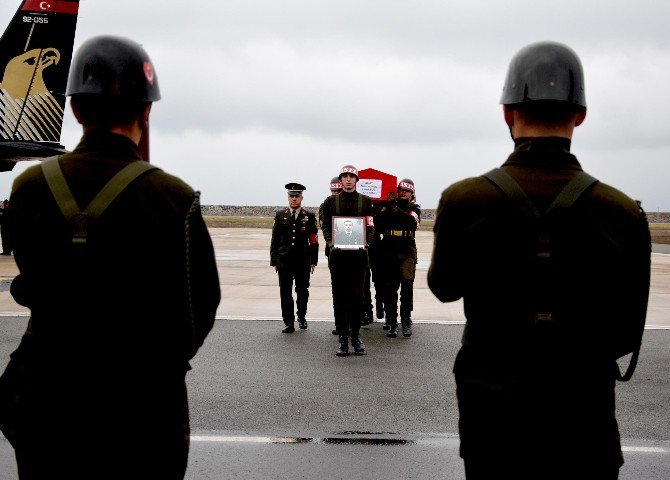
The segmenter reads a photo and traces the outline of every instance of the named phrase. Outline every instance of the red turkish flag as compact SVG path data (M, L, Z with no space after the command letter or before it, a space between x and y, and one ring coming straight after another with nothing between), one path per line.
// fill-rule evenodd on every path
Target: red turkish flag
M73 14L77 14L78 12L79 1L48 0L26 0L21 9L23 11L27 11L39 13L54 13Z

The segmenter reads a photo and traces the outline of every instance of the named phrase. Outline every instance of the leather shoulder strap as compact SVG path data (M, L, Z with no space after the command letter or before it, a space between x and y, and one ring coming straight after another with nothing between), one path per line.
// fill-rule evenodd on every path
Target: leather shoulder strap
M549 215L553 211L571 207L580 197L585 191L599 181L583 171L581 171L569 182L554 200L548 209L545 215Z
M157 170L159 168L144 161L133 161L116 174L91 201L84 211L90 218L95 219L99 217L121 192L137 178L141 175L152 170Z
M60 167L59 162L59 157L50 157L42 161L41 168L47 183L59 207L65 218L69 220L75 215L82 212L79 207L71 192Z
M541 219L542 217L537 209L530 199L516 181L508 174L500 168L496 168L482 175L500 189L513 203L521 211L534 219Z
M87 238L88 224L98 218L122 191L143 173L159 168L144 161L133 161L121 170L107 183L82 212L71 192L59 164L59 157L51 157L42 161L41 167L47 183L65 219L73 225L73 243L86 243Z

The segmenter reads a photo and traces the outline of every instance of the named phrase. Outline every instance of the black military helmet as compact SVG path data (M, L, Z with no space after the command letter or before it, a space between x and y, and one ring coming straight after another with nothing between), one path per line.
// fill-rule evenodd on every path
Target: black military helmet
M564 102L582 107L586 107L583 69L578 56L573 50L565 45L554 42L538 42L522 48L513 58L510 63L500 103L508 105L539 101L555 101Z
M72 62L66 91L66 95L89 94L108 96L130 101L145 102L153 102L161 99L157 78L150 58L142 46L131 40L125 38L112 36L96 36L83 43L77 51Z
M409 191L413 193L415 192L415 187L414 183L411 179L407 178L401 180L400 181L397 188Z

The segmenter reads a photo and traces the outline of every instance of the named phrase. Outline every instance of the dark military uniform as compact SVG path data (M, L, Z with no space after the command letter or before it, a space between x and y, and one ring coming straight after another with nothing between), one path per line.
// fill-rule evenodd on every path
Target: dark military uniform
M323 208L325 204L325 200L320 206L318 212L319 226L323 231ZM329 242L325 242L324 253L327 259L329 257L331 249L331 246ZM333 294L333 298L334 299L333 274L332 270L329 264L329 271L331 278L331 293ZM332 334L337 334L337 328L332 330ZM335 311L334 300L333 300L333 313L335 316Z
M383 236L379 255L381 260L380 265L383 273L384 283L383 291L385 296L384 303L387 323L392 326L397 324L398 308L398 289L401 288L401 301L400 314L403 325L411 325L411 313L413 309L413 286L417 261L417 253L415 236L421 213L420 206L411 201L398 199L394 204L384 207L381 212L376 218L376 230Z
M189 422L185 376L190 361L212 327L220 297L219 282L212 243L200 212L198 195L180 179L158 170L149 171L129 185L88 229L86 244L73 244L73 226L66 221L45 180L41 166L30 167L15 180L11 198L12 214L9 226L19 273L10 286L15 301L31 310L30 329L21 348L30 367L29 393L24 399L15 445L19 470L28 477L45 467L49 478L144 478L182 478L186 468L189 439ZM86 206L114 174L132 162L141 162L136 145L127 137L93 129L86 133L74 151L59 158L60 167L79 206ZM96 465L101 472L87 471L87 466Z
M11 255L12 251L11 243L9 240L9 235L6 226L8 222L9 211L9 207L8 202L3 204L2 208L0 208L0 232L2 248L1 255Z
M363 291L365 279L365 271L368 267L368 257L366 249L356 250L335 249L330 250L329 260L333 289L333 298L335 314L336 328L340 335L345 335L351 329L351 339L358 338L360 329L363 304ZM338 195L333 195L327 198L323 205L323 218L322 229L325 241L331 245L333 240L332 223L333 216L368 217L366 221L366 242L371 244L374 233L374 228L372 220L372 200L368 197L357 192L343 192Z
M378 219L382 208L377 205L373 205L375 229L374 240L369 249L370 271L366 279L366 315L370 317L370 322L374 321L372 317L372 297L370 287L370 283L374 284L376 317L380 319L384 318L384 285L385 283L381 252L381 238L380 230L377 226Z
M280 289L282 316L285 326L292 327L295 321L294 304L291 288L295 279L297 314L299 321L304 322L307 310L311 270L310 265L317 265L318 259L318 243L317 238L318 232L315 215L300 207L294 220L293 211L288 207L276 212L272 231L271 250L271 265L277 268Z
M521 471L533 471L531 478L565 478L587 472L612 472L612 479L623 461L615 412L614 394L618 337L624 325L644 321L649 284L650 242L646 218L636 202L610 186L598 182L583 194L568 212L556 218L551 242L552 280L547 285L537 273L535 255L537 232L524 216L494 184L481 176L460 181L443 192L437 211L433 257L428 276L429 289L443 302L463 299L467 323L454 368L460 416L461 455L466 461L466 469L497 469L501 478L513 471L515 478L528 478ZM570 151L570 140L562 137L516 139L516 149L501 168L520 185L540 213L545 211L563 188L582 168ZM544 296L554 313L549 317L536 316L536 301ZM596 474L582 478L605 478Z

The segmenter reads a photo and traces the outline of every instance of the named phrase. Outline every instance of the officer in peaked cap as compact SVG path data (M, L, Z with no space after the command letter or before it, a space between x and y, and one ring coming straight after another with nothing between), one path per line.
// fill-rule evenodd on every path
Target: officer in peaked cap
M178 178L151 166L140 157L138 143L146 129L152 103L160 99L158 80L147 52L131 39L99 35L84 42L73 57L66 93L84 133L74 151L26 169L14 182L11 198L12 214L11 231L19 273L10 290L17 302L31 309L29 327L18 350L31 369L19 424L14 437L19 478L89 478L96 471L104 478L183 478L187 467L189 440L189 419L185 376L192 359L213 325L221 293L212 243L200 211L199 194ZM106 433L93 442L86 440L98 429ZM52 432L60 432L58 442L45 441ZM148 435L156 436L150 443L143 439ZM58 281L53 282L53 272L59 272Z
M580 478L617 479L623 460L615 412L615 382L630 378L637 359L645 320L650 278L650 236L645 214L637 201L584 173L570 146L574 131L587 117L583 69L577 54L567 46L552 42L540 42L523 47L511 60L501 100L504 118L514 142L514 150L501 168L453 184L443 192L436 212L434 247L427 283L436 297L445 303L463 298L466 320L461 348L454 364L459 412L460 451L468 479L510 478L523 479L549 479ZM619 373L616 358L633 353L626 375Z
M270 252L271 264L278 274L282 315L284 326L282 333L293 333L296 313L300 329L307 329L306 317L309 294L310 277L318 261L318 230L315 215L301 207L304 192L307 187L295 182L285 184L287 192L289 206L276 212L273 225ZM294 304L292 288L295 281L297 312L294 311Z

